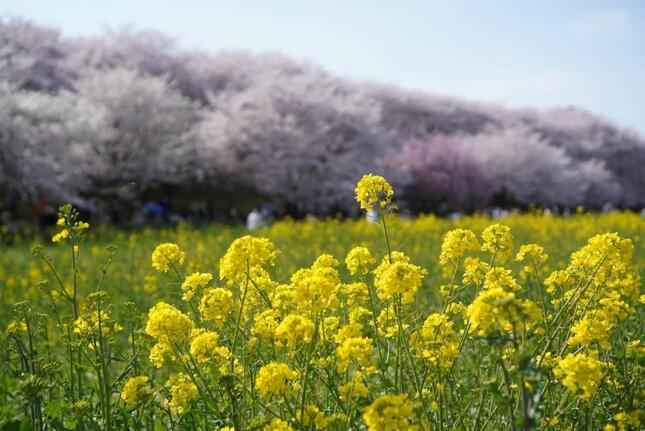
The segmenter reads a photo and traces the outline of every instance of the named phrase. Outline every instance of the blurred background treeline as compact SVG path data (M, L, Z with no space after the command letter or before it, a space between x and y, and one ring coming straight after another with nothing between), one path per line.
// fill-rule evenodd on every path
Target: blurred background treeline
M155 31L137 31L127 28L92 38L66 38L58 30L16 17L0 19L0 211L7 217L32 218L46 224L59 203L70 202L96 217L127 224L137 214L176 214L183 218L232 220L242 218L254 208L271 203L270 212L294 216L356 215L352 192L357 179L366 172L376 172L389 178L397 191L398 205L405 211L443 214L480 211L491 207L627 208L639 209L645 205L645 140L634 131L622 129L591 113L574 107L550 110L506 109L490 104L479 104L371 83L349 81L333 75L314 65L275 54L257 55L241 52L202 52L180 49L173 38Z

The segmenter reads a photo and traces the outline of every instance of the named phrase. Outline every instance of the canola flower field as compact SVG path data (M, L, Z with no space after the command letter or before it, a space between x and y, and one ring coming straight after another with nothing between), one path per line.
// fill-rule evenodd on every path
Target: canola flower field
M643 423L645 347L643 343L645 254L645 219L635 213L579 214L565 218L534 214L513 215L500 221L473 215L454 222L429 216L409 220L399 219L392 201L395 193L384 178L368 174L356 185L357 206L378 211L380 221L282 221L249 235L240 228L218 226L129 231L87 225L71 206L60 207L57 231L47 240L31 237L18 238L0 254L0 321L4 325L0 339L0 430L415 430L642 429Z

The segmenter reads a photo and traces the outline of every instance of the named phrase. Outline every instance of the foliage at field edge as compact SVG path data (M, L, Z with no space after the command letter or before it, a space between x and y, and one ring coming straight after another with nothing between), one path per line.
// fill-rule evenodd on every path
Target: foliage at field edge
M550 266L553 259L539 243L516 244L511 228L501 223L489 224L478 235L463 226L444 233L436 262L426 268L415 263L396 242L398 223L392 212L393 189L382 176L365 175L355 188L359 207L378 211L381 248L368 243L351 248L342 261L326 252L284 278L274 275L280 252L269 239L247 235L234 239L218 263L218 278L205 267L197 267L178 244L164 241L155 247L147 262L159 276L145 281L147 291L170 290L169 297L141 310L124 295L114 295L106 284L117 250L109 247L94 279L84 278L85 240L89 227L71 205L60 207L57 233L50 239L68 252L72 271L63 271L41 246L32 252L50 270L49 282L42 282L38 297L13 304L13 317L2 338L6 359L0 373L4 388L0 425L6 428L30 425L32 429L173 429L280 430L579 429L639 429L643 420L643 321L642 266L634 265L634 242L616 233L598 233L554 268ZM644 220L617 215L640 229ZM310 230L325 230L325 223L311 223Z
M362 173L376 169L387 174L398 188L401 199L412 211L467 211L492 205L550 205L599 207L608 202L621 207L645 206L645 140L633 131L620 129L606 120L579 109L533 110L506 110L493 105L471 103L409 91L343 80L311 65L274 55L253 56L247 53L210 54L179 49L170 37L153 31L122 30L94 38L74 39L62 37L56 30L16 18L0 19L0 183L6 203L32 202L42 196L59 201L72 201L96 211L115 197L134 207L171 189L196 199L207 195L221 197L243 189L250 195L283 203L295 212L325 214L352 210L351 190ZM232 197L229 206L244 206Z

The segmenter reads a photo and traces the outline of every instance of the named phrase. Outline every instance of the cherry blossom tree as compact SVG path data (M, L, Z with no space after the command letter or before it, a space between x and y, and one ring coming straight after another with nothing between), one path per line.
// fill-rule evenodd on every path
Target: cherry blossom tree
M71 88L75 75L74 71L67 62L68 45L66 41L62 40L58 31L54 29L37 25L29 21L18 18L0 18L0 80L9 82L20 89L49 92L54 92L62 88Z
M17 18L0 19L0 182L5 200L32 200L42 195L98 206L101 199L137 200L161 189L211 199L240 195L281 202L297 213L329 214L356 211L352 192L356 180L368 170L387 176L399 191L399 203L415 211L472 211L492 204L602 207L606 202L621 207L645 206L645 141L641 136L582 109L515 110L370 83L356 82L334 76L317 66L275 54L256 55L243 52L210 53L184 49L173 38L158 32L124 28L97 37L72 39L61 36L57 30Z
M198 119L198 110L194 103L183 96L170 85L164 77L149 76L133 70L119 68L106 71L96 71L77 81L77 104L95 112L107 129L103 139L91 139L83 149L86 159L87 173L95 190L120 188L130 186L135 190L142 191L155 185L172 184L189 184L198 168L195 158L195 146L191 131Z

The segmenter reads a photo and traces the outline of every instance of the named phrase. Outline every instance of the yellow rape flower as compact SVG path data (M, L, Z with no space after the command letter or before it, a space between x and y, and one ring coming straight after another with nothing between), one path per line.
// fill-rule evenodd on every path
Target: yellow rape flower
M324 309L337 308L340 304L336 294L340 285L340 276L336 268L338 261L329 255L322 255L314 262L310 268L303 268L294 273L291 278L292 300L294 305L302 312L310 313L318 313Z
M194 383L192 383L188 377L180 373L179 375L170 379L169 380L166 385L170 388L170 397L164 402L164 406L169 408L174 414L181 415L186 411L191 401L196 398L198 394L198 390Z
M440 265L445 265L462 257L466 251L474 251L479 250L480 246L476 236L473 232L467 229L455 229L448 232L444 235L439 258Z
M125 404L132 405L138 402L142 398L151 392L144 387L148 381L148 376L135 376L137 377L132 377L127 380L120 395Z
M265 238L258 238L247 235L233 241L225 254L219 261L219 275L221 280L226 280L230 285L243 283L247 276L253 276L262 271L262 266L266 264L272 265L274 264L277 253L272 242Z
M616 274L620 274L626 272L633 255L633 245L631 240L622 238L616 233L609 233L605 234L598 234L589 239L586 245L571 255L570 264L567 271L575 276L586 277L592 274L595 282L599 283L603 283L611 273Z
M401 394L399 395L383 395L375 399L364 411L363 417L369 431L389 431L400 430L415 431L419 429L417 423L416 415L415 411L416 407L414 403L408 400L408 394Z
M521 289L521 287L517 282L513 276L512 271L501 267L493 267L486 273L484 281L484 287L489 289L492 288L503 288L506 290L517 291Z
M160 342L167 343L179 343L187 340L194 325L191 319L175 307L164 302L159 302L148 312L148 321L144 332Z
M152 267L159 272L166 273L175 265L182 265L185 259L186 254L174 243L162 243L156 247L151 256Z
M472 285L481 286L483 283L487 273L490 269L489 265L478 258L467 257L464 261L464 265L463 266L464 270L462 280L463 285Z
M350 273L350 274L354 275L360 272L362 275L369 273L369 267L373 265L376 262L368 248L362 246L358 246L353 248L349 251L345 260L345 263Z
M304 426L308 429L320 430L324 428L326 424L325 416L316 405L307 405L301 415L298 411L298 418L300 422Z
M401 254L392 253L392 258L393 262L391 263L385 258L381 264L374 270L375 278L374 283L377 289L379 298L385 301L392 300L398 295L400 295L402 304L409 304L414 301L416 293L420 287L423 279L427 273L426 270L409 262L409 258L401 253Z
M483 244L481 248L482 251L487 251L496 256L503 258L508 256L512 251L512 244L513 238L509 227L498 223L486 228L482 233Z
M293 429L289 424L288 422L283 420L279 418L273 418L263 429L263 431L293 431Z
M214 322L217 326L221 326L225 321L234 305L233 295L231 291L223 288L210 288L205 290L201 299L199 306L199 311L203 319L205 320Z
M529 301L523 301L518 300L513 292L509 292L501 287L494 287L492 288L483 290L467 308L467 314L472 324L472 330L477 335L483 337L497 336L512 332L521 328L521 322L527 320L539 319L539 308ZM538 315L534 314L537 309Z
M560 359L554 371L555 377L559 379L564 386L584 400L589 400L597 391L601 380L603 376L603 363L590 354L579 353L577 354L569 354L565 357Z
M294 388L292 383L298 378L298 373L290 368L287 364L281 363L273 362L263 366L258 372L256 378L255 383L258 393L265 396L274 394L277 395L288 395Z
M571 326L571 331L572 335L568 341L568 345L581 345L587 347L595 343L605 349L610 349L610 337L612 328L612 324L605 313L596 309L586 313L584 317Z
M275 331L275 344L280 347L294 347L299 343L307 343L311 341L314 329L314 323L310 320L300 315L294 314L290 314L285 317L278 325Z
M361 371L356 371L353 375L350 381L338 387L338 391L340 395L341 400L346 401L352 399L366 398L370 395L367 387L363 381L362 377L363 375Z
M218 334L210 331L203 331L192 338L190 346L190 354L199 363L203 363L212 357L213 353L218 347Z
M334 337L334 341L339 344L342 344L346 339L356 337L361 337L362 330L363 328L361 324L355 322L343 326L339 328L335 336Z
M337 367L340 371L349 366L352 361L363 367L368 367L370 364L370 359L373 354L372 340L365 337L352 337L344 340L342 344L337 347L336 354L338 358Z
M152 364L157 368L161 368L164 363L166 358L170 358L174 360L174 356L173 354L172 347L166 343L160 342L154 345L151 349L149 353L149 358Z
M64 229L52 236L52 242L56 242L55 243L59 242L64 239L68 238L70 234L69 231L70 230Z
M383 208L391 202L394 194L394 192L391 186L386 179L381 176L371 174L367 174L362 177L357 184L355 191L356 195L356 201L360 204L361 208L367 211L373 209L374 205L378 203Z
M181 285L181 289L183 293L182 298L184 301L188 301L192 299L193 295L200 289L204 288L210 283L213 278L212 274L208 273L201 273L197 272L187 276Z
M278 326L280 314L276 309L267 309L256 315L254 319L254 324L251 330L251 334L259 336L266 341L269 341L273 339L275 332Z
M426 319L421 329L411 336L411 345L418 350L418 356L429 362L431 365L439 367L443 369L449 369L452 365L453 360L458 356L460 338L453 328L453 325L446 314L432 313Z
M533 272L533 265L539 268L543 264L545 263L548 258L548 256L542 247L536 244L526 244L521 246L516 256L515 260L519 262L525 261L528 256L529 262L523 269L524 272L529 273Z

